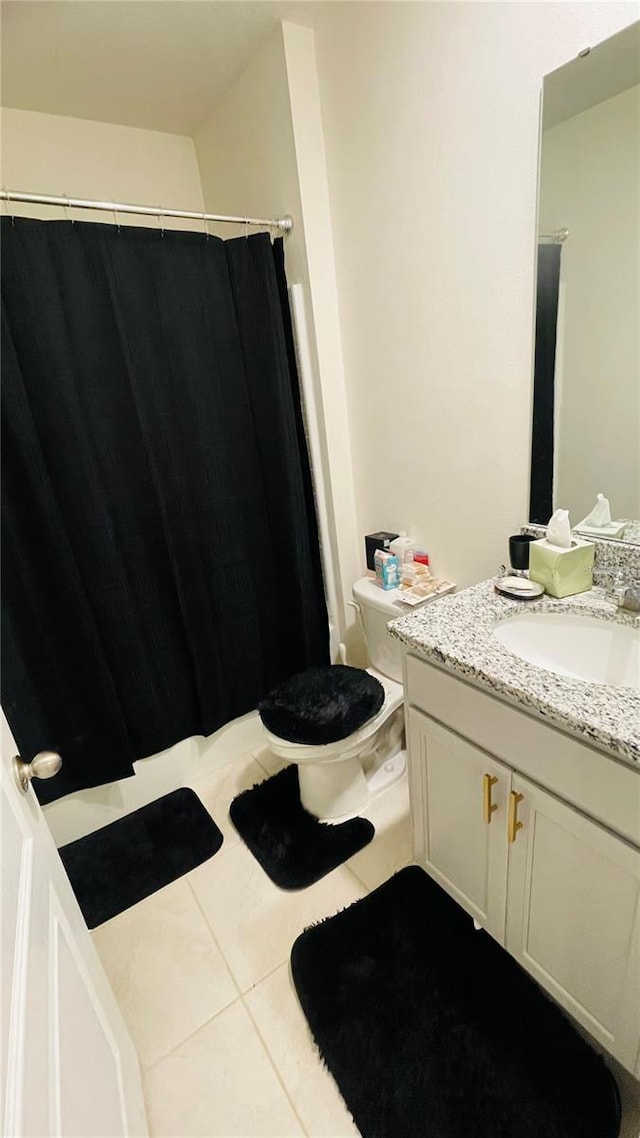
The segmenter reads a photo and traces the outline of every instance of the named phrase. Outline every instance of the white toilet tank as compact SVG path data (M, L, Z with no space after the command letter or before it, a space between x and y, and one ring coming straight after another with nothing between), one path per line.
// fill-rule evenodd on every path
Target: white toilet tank
M388 634L386 626L389 621L406 613L407 609L396 601L398 590L383 590L371 577L363 577L355 582L352 589L354 600L360 612L364 634L371 666L384 675L402 684L402 656L400 643Z

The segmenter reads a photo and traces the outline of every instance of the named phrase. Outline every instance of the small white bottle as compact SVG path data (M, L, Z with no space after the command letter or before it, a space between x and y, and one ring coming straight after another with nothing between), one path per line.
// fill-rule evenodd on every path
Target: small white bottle
M389 551L397 556L401 565L407 561L413 560L413 551L415 547L414 540L407 536L407 531L400 531L399 536L389 543Z

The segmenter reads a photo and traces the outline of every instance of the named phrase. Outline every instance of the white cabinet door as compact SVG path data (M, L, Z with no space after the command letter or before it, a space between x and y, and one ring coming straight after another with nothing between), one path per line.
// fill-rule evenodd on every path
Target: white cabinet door
M0 712L2 824L2 1082L4 1121L3 1135L7 1138L73 1138L146 1136L147 1130L137 1057L32 788L23 794L13 776L11 762L16 750L4 716Z
M520 776L514 774L512 792L523 796L517 804L518 819L522 824L509 848L507 913L507 949L613 1056L631 1071L635 1070L640 1042L640 852L620 838Z
M507 867L506 806L511 777L509 769L481 750L438 724L413 707L408 712L410 740L410 773L417 856L427 871L489 932L500 942L504 944Z

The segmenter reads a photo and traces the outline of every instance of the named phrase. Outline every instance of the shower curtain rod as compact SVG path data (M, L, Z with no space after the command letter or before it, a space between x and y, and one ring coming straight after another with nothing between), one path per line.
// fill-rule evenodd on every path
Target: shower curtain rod
M179 210L157 206L145 206L122 203L13 191L2 189L0 193L0 201L50 205L68 208L100 210L115 213L154 216L162 220L166 218L178 218L196 220L204 223L209 222L227 223L276 229L288 234L292 230L293 222L290 216L277 219L266 219L220 215L204 212Z
M542 242L563 244L569 235L569 230L565 227L554 232L546 234L539 234L538 240Z

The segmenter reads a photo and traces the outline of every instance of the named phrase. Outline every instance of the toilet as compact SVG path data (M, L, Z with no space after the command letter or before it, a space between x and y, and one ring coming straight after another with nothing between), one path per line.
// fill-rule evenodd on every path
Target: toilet
M384 591L371 577L363 577L353 585L353 601L349 602L358 612L370 662L367 672L383 686L384 698L380 709L348 736L322 745L290 741L272 732L263 724L266 742L273 754L298 766L301 801L306 810L324 821L337 821L357 813L375 796L402 776L406 766L401 648L399 643L388 635L386 625L391 620L407 611L397 600L398 590Z

